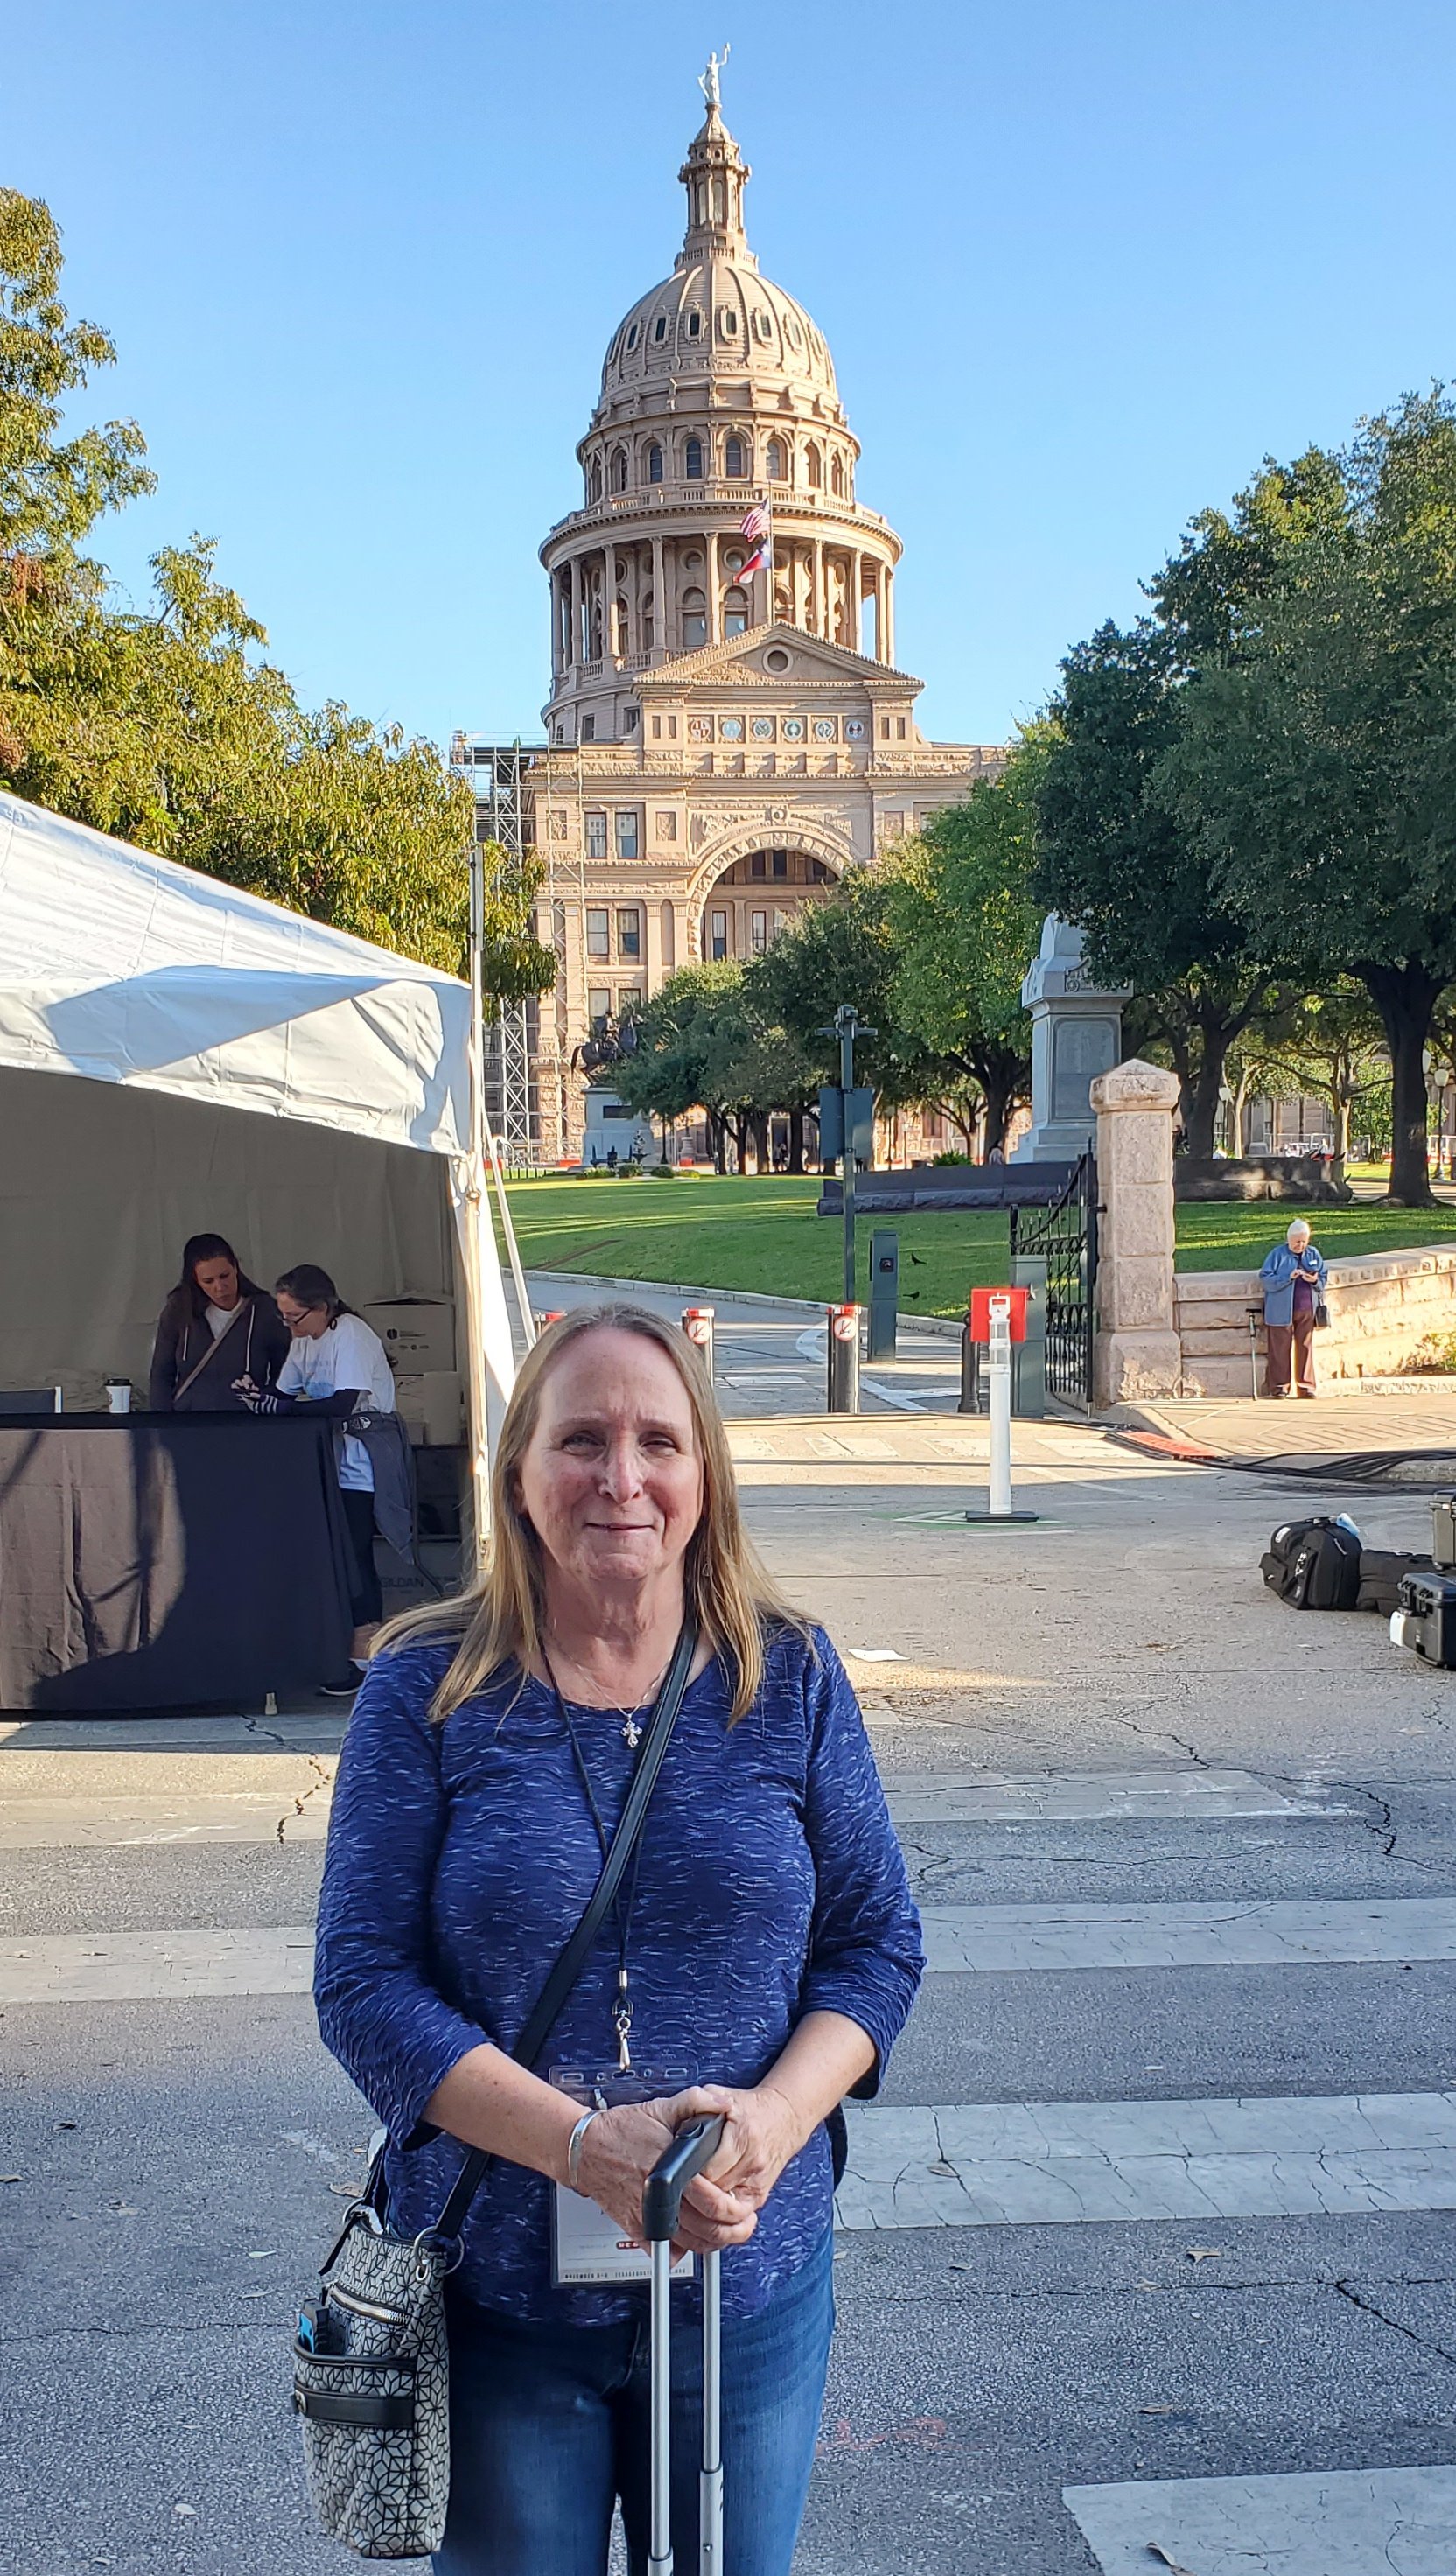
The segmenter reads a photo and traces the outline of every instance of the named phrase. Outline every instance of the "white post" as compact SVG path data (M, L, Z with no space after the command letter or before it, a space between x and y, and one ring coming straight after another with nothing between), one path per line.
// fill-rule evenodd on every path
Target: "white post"
M990 1299L990 1339L987 1360L990 1404L989 1518L1009 1518L1013 1509L1011 1469L1011 1379L1010 1298L994 1295Z

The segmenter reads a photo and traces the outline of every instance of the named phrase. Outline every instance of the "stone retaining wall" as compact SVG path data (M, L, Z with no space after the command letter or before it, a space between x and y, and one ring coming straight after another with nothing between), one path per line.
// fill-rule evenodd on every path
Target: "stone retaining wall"
M1456 1332L1456 1246L1402 1250L1330 1263L1328 1298L1332 1325L1315 1337L1319 1377L1326 1382L1398 1374L1428 1334ZM1250 1393L1249 1306L1263 1301L1256 1270L1175 1274L1175 1320L1182 1353L1180 1393L1190 1396L1241 1396ZM1258 1344L1262 1359L1264 1340L1261 1324Z

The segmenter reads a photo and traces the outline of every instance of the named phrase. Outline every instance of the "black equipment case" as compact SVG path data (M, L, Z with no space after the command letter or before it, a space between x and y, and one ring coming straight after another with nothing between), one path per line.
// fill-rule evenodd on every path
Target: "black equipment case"
M1430 1575L1408 1574L1400 1584L1400 1606L1391 1617L1391 1639L1407 1647L1432 1664L1456 1670L1456 1574L1438 1572Z
M1432 1555L1438 1567L1446 1571L1456 1570L1456 1493L1435 1495L1432 1500L1433 1529L1432 1542Z
M1401 1606L1401 1582L1409 1575L1431 1576L1439 1570L1434 1560L1418 1553L1361 1548L1359 1565L1359 1588L1355 1608L1388 1617Z

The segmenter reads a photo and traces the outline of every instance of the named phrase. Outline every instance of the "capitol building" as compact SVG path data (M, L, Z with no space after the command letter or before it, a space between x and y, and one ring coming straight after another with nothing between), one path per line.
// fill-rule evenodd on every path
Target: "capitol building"
M491 764L518 839L546 868L537 931L558 953L557 985L521 1016L518 1075L529 1085L530 1146L542 1162L628 1144L632 1124L611 1092L572 1065L584 1040L646 999L686 961L748 958L855 867L1001 766L999 748L928 742L914 718L921 683L896 666L894 584L902 547L889 522L858 499L860 451L839 396L831 353L805 308L762 275L743 226L748 167L720 114L716 64L706 77L707 116L684 157L687 227L670 276L634 302L608 342L597 404L578 450L580 503L551 529L540 551L550 590L551 683L542 741L502 768L502 754L458 737L456 758Z

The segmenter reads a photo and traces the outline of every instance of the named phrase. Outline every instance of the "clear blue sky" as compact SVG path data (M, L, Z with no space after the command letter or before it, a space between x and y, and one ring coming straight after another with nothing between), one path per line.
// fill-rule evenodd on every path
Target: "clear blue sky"
M1342 438L1360 414L1456 370L1456 12L1421 0L921 0L897 9L858 0L712 0L708 10L549 0L508 9L438 0L252 0L246 9L153 0L56 0L10 18L0 79L0 177L49 200L65 232L70 307L111 327L121 356L92 407L142 422L160 491L102 530L99 549L134 590L157 543L206 531L300 689L443 739L453 725L535 732L547 667L546 595L535 547L580 491L573 451L595 398L603 349L627 304L670 269L683 227L676 168L702 110L694 74L730 38L724 110L752 166L748 232L766 272L805 302L827 336L864 457L859 490L905 537L896 626L900 661L927 681L923 720L940 737L996 740L1047 695L1061 652L1108 614L1124 618L1191 512L1230 493L1264 454Z

